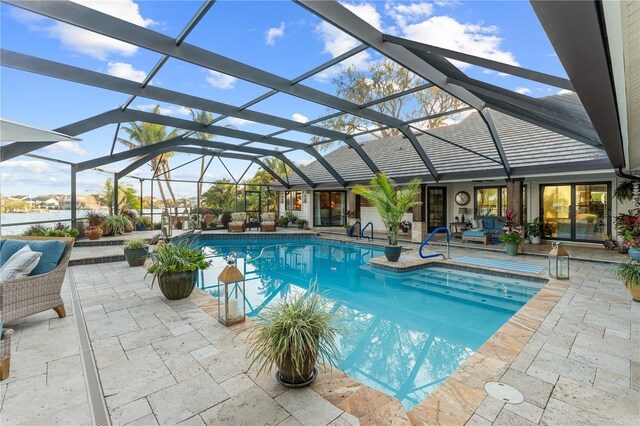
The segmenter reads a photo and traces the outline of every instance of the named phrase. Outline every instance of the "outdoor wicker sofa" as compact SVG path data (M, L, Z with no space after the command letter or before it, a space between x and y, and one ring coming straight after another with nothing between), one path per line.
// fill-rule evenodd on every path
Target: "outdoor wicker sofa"
M261 232L276 232L276 212L265 212L261 214L261 222L260 226Z
M53 309L61 319L66 316L65 308L61 296L61 289L65 276L74 241L74 238L25 237L21 236L7 236L0 239L21 240L33 241L38 240L57 240L66 242L65 248L56 267L49 272L0 283L0 316L5 324L9 324L21 318L37 313Z
M247 212L236 212L231 214L231 221L228 225L228 232L234 231L243 232L246 230L247 220Z

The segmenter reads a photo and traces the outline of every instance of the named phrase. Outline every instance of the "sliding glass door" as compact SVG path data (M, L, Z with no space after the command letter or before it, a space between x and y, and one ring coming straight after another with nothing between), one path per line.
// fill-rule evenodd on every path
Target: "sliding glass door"
M541 185L541 215L545 222L550 225L550 238L581 241L603 241L611 231L611 224L609 212L610 206L610 183L586 183L585 184Z
M346 212L346 192L342 191L316 191L314 194L314 226L342 226L344 223L344 216Z

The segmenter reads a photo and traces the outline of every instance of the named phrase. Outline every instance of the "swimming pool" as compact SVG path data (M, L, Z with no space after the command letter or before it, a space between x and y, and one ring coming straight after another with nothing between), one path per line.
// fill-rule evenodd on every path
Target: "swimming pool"
M286 295L306 291L311 283L317 281L318 289L330 300L334 311L339 314L341 326L345 330L338 343L340 353L337 362L340 369L366 385L398 398L407 412L423 399L451 374L541 288L542 284L510 278L502 278L442 268L431 268L400 274L375 269L367 264L370 258L384 255L382 248L317 239L296 241L252 241L201 242L214 250L213 266L207 270L201 286L215 295L216 278L225 266L222 257L234 251L238 256L238 266L246 278L248 315L255 316L266 306Z

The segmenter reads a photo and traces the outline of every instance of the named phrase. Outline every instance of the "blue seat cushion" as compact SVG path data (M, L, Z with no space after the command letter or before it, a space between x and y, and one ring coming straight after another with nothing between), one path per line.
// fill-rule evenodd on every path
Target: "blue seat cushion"
M35 269L31 272L30 276L43 274L52 271L58 265L67 244L63 241L56 240L36 241L6 239L0 247L0 263L3 263L10 258L13 254L26 245L28 245L34 251L41 252L42 255Z
M467 230L463 232L463 236L474 237L483 237L491 233L487 230Z
M481 220L483 220L483 227L484 229L490 231L488 232L493 232L496 228L496 219L493 217L485 217Z

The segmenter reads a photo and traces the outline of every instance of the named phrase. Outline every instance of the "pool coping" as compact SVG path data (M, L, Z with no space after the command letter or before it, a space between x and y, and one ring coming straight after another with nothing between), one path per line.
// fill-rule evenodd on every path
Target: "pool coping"
M545 278L534 274L505 272L499 269L484 267L470 267L445 260L423 259L424 261L409 266L418 269L436 265L454 269L485 273L490 275L546 282L541 289L445 380L431 394L406 413L397 398L367 386L337 369L329 374L322 374L310 387L337 407L357 417L364 424L459 425L463 425L469 421L488 395L484 388L486 382L499 380L514 361L568 288L570 282ZM357 244L382 247L386 244L373 241L365 243L344 238L329 238L319 234L316 238ZM408 248L407 253L415 252L416 248Z

